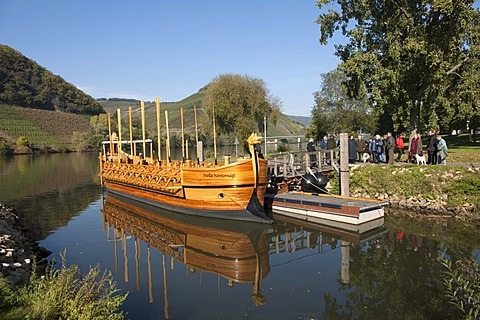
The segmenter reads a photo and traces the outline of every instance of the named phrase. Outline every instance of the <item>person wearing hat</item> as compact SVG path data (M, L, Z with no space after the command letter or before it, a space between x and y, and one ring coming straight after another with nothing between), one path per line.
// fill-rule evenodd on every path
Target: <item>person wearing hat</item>
M315 153L316 149L313 138L310 138L308 143L307 144L307 151L309 152L310 160L310 167L316 167L317 165L317 158Z

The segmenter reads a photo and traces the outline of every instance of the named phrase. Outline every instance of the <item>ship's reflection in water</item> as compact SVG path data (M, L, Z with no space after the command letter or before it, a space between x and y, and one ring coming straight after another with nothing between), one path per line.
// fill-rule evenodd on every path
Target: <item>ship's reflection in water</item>
M187 274L200 272L200 286L203 286L203 273L209 273L225 279L229 287L233 287L235 283L252 283L251 297L256 306L264 305L267 301L261 290L261 281L271 272L270 255L299 251L304 249L323 250L325 245L336 246L339 240L341 244L341 281L345 284L349 283L349 254L350 244L358 244L363 241L380 235L386 232L382 221L368 230L346 230L324 225L295 225L278 220L273 225L187 216L163 210L138 202L115 196L106 196L103 201L102 211L103 225L108 241L114 241L113 247L116 273L123 262L124 282L129 282L129 264L135 263L135 279L137 290L140 290L140 259L147 259L148 287L148 294L150 302L154 301L152 278L152 271L157 274L160 266L151 266L151 250L162 251L163 287L164 308L165 318L169 318L168 301L168 284L167 269L175 269L175 260L183 264ZM127 252L127 244L133 240L134 252ZM142 242L146 243L146 253L141 252ZM167 255L172 258L167 262Z
M270 273L268 236L273 230L271 226L263 224L192 217L160 210L138 202L133 202L115 197L109 196L104 199L103 210L104 228L107 232L107 240L114 240L115 260L116 269L118 269L119 260L123 259L125 273L124 280L128 283L128 258L126 241L135 241L134 251L135 262L137 290L140 284L139 279L140 240L147 244L147 255L149 296L152 303L154 298L152 290L152 266L150 262L151 247L163 252L163 268L165 307L166 317L168 317L168 307L167 265L166 256L171 255L170 268L174 269L174 260L178 261L185 265L188 273L199 271L213 273L225 278L231 287L236 283L253 283L252 299L256 305L263 305L266 301L260 290L260 281ZM122 257L119 257L117 243L121 243Z

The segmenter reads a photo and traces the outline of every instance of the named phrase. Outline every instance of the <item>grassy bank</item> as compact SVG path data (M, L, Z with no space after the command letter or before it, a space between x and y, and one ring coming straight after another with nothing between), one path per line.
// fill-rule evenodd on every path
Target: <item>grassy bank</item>
M396 204L408 201L417 203L421 206L434 203L433 209L446 209L454 215L461 215L466 214L472 216L480 217L480 171L466 166L425 166L407 165L399 166L377 165L352 167L350 171L350 194L353 196L371 198L386 199ZM337 178L332 178L330 185L331 192L338 193L339 187Z
M101 319L112 319L117 320L124 319L124 314L119 309L128 294L120 294L110 273L106 271L102 273L98 266L90 269L87 273L82 273L76 265L66 267L65 252L62 256L62 265L60 269L49 269L45 276L32 275L28 284L17 289L0 277L0 318L5 320L36 319L76 319L80 320Z

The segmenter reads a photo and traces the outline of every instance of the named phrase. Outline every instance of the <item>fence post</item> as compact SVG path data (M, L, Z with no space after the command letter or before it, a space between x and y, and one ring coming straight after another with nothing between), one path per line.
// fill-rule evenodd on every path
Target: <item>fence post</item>
M348 154L348 133L340 133L340 195L345 196L350 196L349 189L349 177Z

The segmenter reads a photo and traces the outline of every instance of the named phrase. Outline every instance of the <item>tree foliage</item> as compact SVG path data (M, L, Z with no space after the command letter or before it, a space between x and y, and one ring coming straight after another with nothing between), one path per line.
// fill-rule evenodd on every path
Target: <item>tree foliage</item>
M233 74L224 74L215 78L208 86L205 97L202 101L202 105L206 115L204 120L206 124L204 128L212 127L213 112L215 112L216 125L216 129L219 134L228 134L238 138L244 140L253 132L259 132L263 131L263 125L264 117L267 116L270 122L275 123L280 111L281 102L276 98L270 95L268 90L264 81L258 78Z
M394 128L384 128L400 130L410 127L420 129L422 124L431 128L447 128L452 121L469 119L478 122L479 112L479 28L480 15L478 10L473 8L473 0L436 1L438 0L390 1L318 0L320 10L334 2L339 6L332 6L328 12L319 15L317 22L320 26L320 43L325 45L338 29L347 37L347 43L336 46L336 53L341 59L340 69L345 72L350 95L357 96L367 91L375 106L377 112L383 123L391 123Z
M355 132L360 131L373 133L375 131L376 117L371 111L368 98L364 94L362 99L358 99L350 98L347 93L347 89L343 84L346 80L345 76L340 70L335 70L322 75L322 88L318 91L314 93L315 105L312 110L312 121L308 131L308 135L320 141L323 135L342 132Z
M53 74L37 64L36 62L24 56L19 52L5 45L0 45L0 102L29 108L68 112L79 114L89 114L93 115L103 113L103 109L95 99L84 93L73 85L67 82L59 76Z

